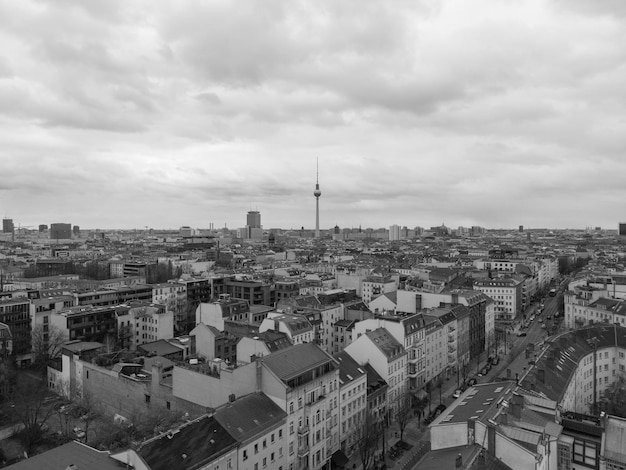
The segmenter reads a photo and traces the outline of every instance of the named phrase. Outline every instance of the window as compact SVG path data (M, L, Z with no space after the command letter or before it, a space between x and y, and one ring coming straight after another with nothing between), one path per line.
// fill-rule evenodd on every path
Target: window
M89 370L87 370L86 373L86 379L89 379Z
M151 399L150 395L146 394L145 395L145 403L148 404L150 403L150 399Z
M264 457L262 462L263 464L263 468L266 468L267 466L267 459L268 458Z
M267 447L267 442L265 438L262 443L263 445L263 449L266 449Z
M166 409L169 410L171 409L171 403L168 401L166 401Z
M271 435L271 443L274 443L275 441L275 435L273 432Z
M243 450L243 459L244 461L248 459L248 457L247 450Z
M279 429L278 436L279 439L282 439L283 436L282 429Z
M258 444L254 444L254 453L257 454L258 454Z

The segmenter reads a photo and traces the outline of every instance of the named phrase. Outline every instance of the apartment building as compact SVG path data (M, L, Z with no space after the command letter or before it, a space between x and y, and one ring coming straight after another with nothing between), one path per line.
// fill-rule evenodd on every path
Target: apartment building
M337 361L312 342L298 345L277 352L263 358L262 390L287 413L287 433L286 438L288 459L295 459L294 470L319 470L330 464L330 460L334 453L340 449L339 414L339 369Z
M486 279L476 280L474 283L474 289L479 291L490 297L495 303L495 311L496 321L512 322L520 315L522 304L522 281L509 276L508 278Z
M340 412L339 418L340 446L342 453L348 456L352 455L357 447L361 435L361 431L366 419L367 407L367 373L350 355L345 352L341 352L333 356L339 363L339 379L340 387L339 394L340 398L339 402Z
M366 319L359 322L355 323L353 336L355 337L377 328L385 328L399 343L403 345L407 353L406 362L406 369L407 385L410 390L418 390L424 386L425 382L425 356L424 341L425 337L424 320L422 314L417 313L412 315L395 315L391 314L379 315L372 319Z
M271 312L261 324L259 328L259 334L271 330L284 333L294 345L312 342L316 339L315 334L315 330L313 326L306 316L282 313Z
M19 365L28 365L31 361L31 331L32 327L30 315L30 301L26 298L15 298L11 299L4 299L0 300L0 322L6 325L11 331L13 352Z
M359 336L349 345L345 348L345 352L355 359L362 366L369 363L389 386L387 393L390 413L389 418L394 421L394 416L407 389L406 372L407 353L403 345L385 328L378 328L374 330L367 331Z
M133 351L140 345L160 340L166 340L174 336L174 317L173 312L167 311L164 305L157 304L147 301L131 301L115 307L115 313L117 320L117 327L118 339L122 348L128 348Z
M237 442L237 457L230 462L226 461L224 466L215 468L247 470L288 470L289 464L294 462L289 457L286 438L287 432L287 413L262 392L258 392L237 398L233 397L229 402L216 409L214 416L216 420Z
M442 323L439 318L428 315L424 315L425 341L424 339L425 361L425 372L424 379L425 383L429 382L433 384L444 376L447 365L447 357L448 355L447 342L448 337Z
M115 337L117 330L117 320L115 307L111 306L98 306L84 305L73 307L57 312L53 312L50 316L50 323L63 332L69 340L95 341L100 342L104 341L107 336Z
M361 294L362 301L367 305L375 298L380 295L383 294L396 291L398 286L397 279L387 276L370 276L362 281Z

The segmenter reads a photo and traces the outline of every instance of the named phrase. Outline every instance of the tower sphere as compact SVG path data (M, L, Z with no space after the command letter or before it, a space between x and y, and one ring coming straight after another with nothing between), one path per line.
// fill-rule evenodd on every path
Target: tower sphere
M313 193L315 197L320 197L321 195L321 190L318 188L316 188Z

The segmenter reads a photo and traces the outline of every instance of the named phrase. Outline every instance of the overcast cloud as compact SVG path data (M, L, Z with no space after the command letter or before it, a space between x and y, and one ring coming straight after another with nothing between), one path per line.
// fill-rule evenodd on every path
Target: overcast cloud
M626 2L619 0L452 0L204 1L0 0L0 212L23 226L67 222L86 228L155 228L243 226L248 209L260 210L264 227L314 227L315 158L319 158L321 227L381 227L393 224L428 227L444 223L449 226L584 228L589 225L615 229L618 221L626 221Z

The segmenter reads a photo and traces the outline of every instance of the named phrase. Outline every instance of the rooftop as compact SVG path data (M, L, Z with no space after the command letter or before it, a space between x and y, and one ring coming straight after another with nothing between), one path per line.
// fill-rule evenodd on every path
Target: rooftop
M333 359L314 343L300 344L278 351L267 356L262 359L263 363L275 374L283 381L287 381L315 368L330 363L334 363Z
M213 416L204 416L200 418L143 443L137 452L146 463L151 470L168 470L178 468L196 469L227 452L236 445L236 441Z
M109 452L99 451L76 441L72 441L40 454L36 455L7 467L13 470L55 470L71 468L72 463L78 469L119 470L127 467L111 458Z
M268 429L282 421L286 417L286 413L277 405L263 393L253 393L246 396L242 397L219 408L215 412L215 418L237 441L241 442L260 433L265 433Z
M449 423L458 423L467 422L468 419L472 418L476 420L484 421L492 418L496 415L498 404L503 402L505 397L515 386L515 382L498 382L494 383L478 384L469 388L451 405L439 416L434 420L431 426Z

